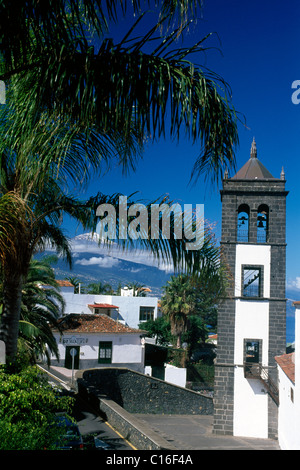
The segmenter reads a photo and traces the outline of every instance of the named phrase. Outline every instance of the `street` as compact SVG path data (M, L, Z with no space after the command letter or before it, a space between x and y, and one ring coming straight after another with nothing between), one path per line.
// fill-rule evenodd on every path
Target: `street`
M95 435L108 446L107 450L135 450L135 448L128 443L124 438L90 408L87 404L77 397L73 415L75 420L76 420L80 431L86 444L85 448L89 449L88 443L93 441L92 437Z
M53 386L57 387L66 393L70 393L76 399L73 412L73 416L77 423L84 440L85 445L85 449L93 449L94 435L98 438L97 444L101 446L103 441L103 450L128 450L136 450L130 443L107 423L86 403L75 393L71 391L66 378L52 368L51 372L47 369L39 365L40 369L49 376L49 382Z

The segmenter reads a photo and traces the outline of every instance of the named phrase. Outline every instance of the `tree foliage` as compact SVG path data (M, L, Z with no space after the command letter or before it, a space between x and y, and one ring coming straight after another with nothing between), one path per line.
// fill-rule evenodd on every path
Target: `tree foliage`
M23 340L23 347L27 352L32 363L35 363L38 357L46 357L50 364L50 355L53 354L59 359L58 347L52 332L52 327L59 328L58 318L63 314L65 304L64 299L60 292L60 287L55 278L55 274L52 266L57 260L56 256L45 257L40 260L31 260L30 266L28 272L23 288L20 323L19 340Z
M111 285L107 283L104 283L100 281L98 282L88 284L86 291L87 294L91 294L100 295L100 294L107 295L112 295L113 293L113 289Z
M204 343L207 337L208 330L208 326L215 328L217 323L217 306L224 294L229 280L227 267L222 262L219 249L212 243L210 248L216 255L211 258L205 258L204 252L202 267L197 274L192 275L186 274L180 274L171 278L163 289L164 291L161 300L161 306L162 312L166 315L170 322L171 328L171 334L177 337L177 347L180 348L182 341L182 335L188 332L185 337L189 344L189 349L194 346L197 342Z
M139 323L139 329L147 331L147 336L151 338L155 338L157 344L165 346L172 344L173 338L171 334L170 323L167 318L167 317L163 316L154 320L150 320Z
M118 163L125 171L134 168L146 143L165 136L167 131L172 138L178 139L183 133L199 146L193 172L194 176L207 170L216 180L225 168L235 164L234 148L238 141L236 115L230 99L230 89L221 77L192 62L192 58L204 56L207 38L202 38L190 47L178 47L177 43L190 25L190 15L195 15L202 2L198 0L129 1L71 0L14 2L3 0L0 6L0 79L4 80L7 88L7 104L0 109L0 194L3 210L3 220L7 219L6 234L0 241L3 282L3 312L1 317L0 336L6 343L7 353L12 361L16 353L23 287L33 253L50 244L71 263L71 253L68 239L61 226L63 216L67 214L81 223L84 228L94 229L96 207L102 203L111 203L118 209L117 195L107 196L99 194L85 202L73 196L73 190L87 185L90 179ZM205 245L202 252L186 252L183 243L173 238L165 240L161 237L157 240L144 239L142 246L180 267L183 263L196 272L203 265ZM121 40L110 39L110 24L115 24L128 13L137 15L135 23ZM144 10L154 6L159 20L140 35L139 29L148 16ZM8 215L4 203L13 193L16 218Z
M219 177L226 167L231 168L235 163L234 149L238 142L235 111L232 105L230 88L220 76L193 62L192 58L205 59L208 37L202 38L190 47L175 47L178 41L195 20L202 2L198 0L190 1L117 1L83 0L79 2L46 0L42 7L32 0L23 5L20 1L12 12L10 2L4 1L0 10L3 20L0 31L0 50L4 59L0 71L0 79L14 79L18 87L19 109L25 109L34 116L39 109L47 110L53 121L68 123L70 132L84 133L96 140L102 151L117 149L125 168L132 164L145 142L145 137L152 140L165 135L167 127L171 136L178 138L182 131L200 146L193 171L195 175L208 171L213 178ZM118 43L112 37L109 26L133 15L137 18L136 22ZM145 26L148 21L147 8L157 11L153 26ZM139 27L142 21L146 30L141 34ZM10 34L17 29L18 35ZM7 30L9 24L13 29Z
M15 373L9 373L3 365L0 370L0 450L34 450L55 449L55 443L58 437L57 430L50 425L53 423L55 412L62 411L70 413L72 409L73 401L70 397L59 397L56 391L48 384L46 379L36 367L29 367Z

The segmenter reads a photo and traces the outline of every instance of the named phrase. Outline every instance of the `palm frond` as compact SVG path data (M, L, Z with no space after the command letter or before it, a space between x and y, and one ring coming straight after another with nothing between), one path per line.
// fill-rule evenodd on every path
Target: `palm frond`
M32 0L25 3L19 2L12 3L8 0L2 0L0 7L1 22L0 31L0 51L10 69L30 67L29 58L33 48L42 53L47 47L64 42L76 47L78 38L81 38L81 43L88 43L88 38L92 33L102 36L107 29L109 21L117 22L120 17L125 15L130 7L134 14L140 14L141 10L155 6L162 16L167 16L169 24L176 19L179 24L186 21L189 16L195 17L202 8L202 0L163 0L160 5L157 1L145 0L124 0L120 1L112 0L70 0L66 2L62 0L46 0L38 2ZM15 30L19 34L14 34Z
M232 168L235 164L234 148L238 145L237 122L237 115L231 103L231 90L223 79L205 68L190 61L189 56L201 57L206 49L205 45L209 35L199 41L192 47L170 50L170 46L177 39L177 31L172 32L163 40L153 36L164 19L160 23L146 32L142 38L128 39L117 44L110 40L103 40L97 54L90 49L79 52L69 48L65 45L58 51L54 48L42 57L33 69L16 77L20 106L24 107L34 116L39 109L47 109L53 122L59 119L69 123L70 129L89 127L92 138L101 149L99 138L120 136L123 143L132 142L134 128L138 138L136 149L141 148L145 136L155 139L165 135L168 126L170 136L178 139L183 132L195 143L200 143L199 156L193 169L193 174L197 175L205 171L216 180L222 174L225 166ZM152 52L144 52L145 46L157 42L160 44L152 46Z

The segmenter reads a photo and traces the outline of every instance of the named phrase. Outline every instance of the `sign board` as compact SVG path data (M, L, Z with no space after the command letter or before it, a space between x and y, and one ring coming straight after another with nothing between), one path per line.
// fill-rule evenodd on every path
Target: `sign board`
M62 341L63 344L68 345L83 345L88 343L88 338L84 337L79 337L74 336L70 337L64 337Z
M73 347L70 351L70 355L73 357L75 357L77 353L77 350L74 348Z
M0 340L0 364L5 364L6 362L6 349L4 341Z

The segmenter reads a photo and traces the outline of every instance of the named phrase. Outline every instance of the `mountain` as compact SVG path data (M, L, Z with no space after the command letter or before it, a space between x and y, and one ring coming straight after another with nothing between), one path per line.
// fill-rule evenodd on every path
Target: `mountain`
M100 281L111 285L116 290L120 283L122 287L131 282L139 283L151 289L151 296L161 296L161 288L166 284L173 272L170 266L163 263L159 265L152 255L148 252L139 250L131 251L123 251L118 245L113 244L109 247L104 246L103 244L99 245L99 236L87 233L74 237L71 241L73 256L73 266L71 270L65 262L60 258L54 268L57 279L63 279L70 276L78 278L83 285ZM51 250L47 250L42 254L37 255L37 259L54 252Z
M151 289L150 295L160 297L162 293L162 288L168 281L173 273L171 266L161 263L160 266L149 252L137 250L135 251L124 251L116 244L112 244L109 248L99 244L99 236L86 233L75 237L71 239L71 243L73 254L73 268L71 271L66 263L60 259L54 268L57 279L63 279L70 276L78 278L83 285L100 281L111 285L116 290L120 283L123 287L128 283L133 282L142 284ZM295 309L292 304L296 300L300 300L299 295L294 291L287 291L286 317L287 319L287 343L294 342L295 320ZM52 253L53 251L49 250L37 257Z

